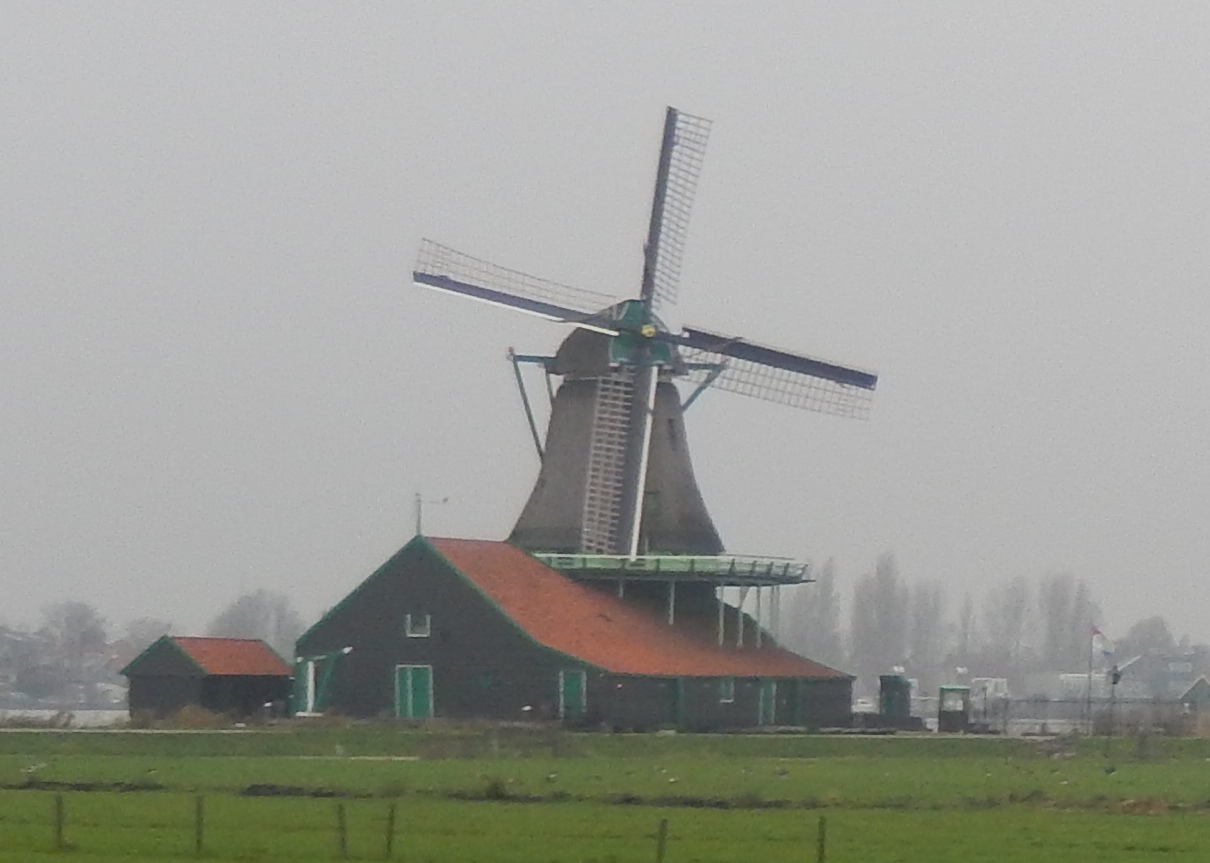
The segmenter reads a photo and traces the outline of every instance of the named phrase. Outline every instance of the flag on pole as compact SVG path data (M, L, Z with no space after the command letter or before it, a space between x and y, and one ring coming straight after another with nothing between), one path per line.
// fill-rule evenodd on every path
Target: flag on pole
M1100 652L1107 661L1113 656L1114 648L1113 643L1094 624L1091 628L1092 643L1094 650Z

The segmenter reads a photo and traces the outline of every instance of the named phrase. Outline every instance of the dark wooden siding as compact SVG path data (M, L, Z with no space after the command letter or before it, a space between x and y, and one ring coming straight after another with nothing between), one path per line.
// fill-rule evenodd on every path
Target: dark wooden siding
M646 730L674 726L677 693L675 679L598 673L589 675L585 723L593 725L601 725L620 730Z
M760 679L735 678L733 702L720 700L720 677L669 678L611 674L535 643L425 543L413 542L399 552L299 641L298 656L315 657L353 647L352 653L336 658L327 710L360 717L395 716L394 676L397 665L427 665L433 668L434 714L447 718L550 719L558 717L559 671L586 670L586 713L577 720L584 725L634 729L679 727L696 730L755 727L759 722ZM819 726L844 725L849 711L851 680L844 678L835 680L778 680L775 723ZM426 638L408 638L405 629L406 614L431 614L431 633Z
M688 682L685 687L687 706L684 717L684 727L689 730L709 731L724 728L740 728L756 726L758 722L759 682L751 678L732 678L734 698L729 702L722 701L723 678L707 678Z
M205 673L198 665L166 636L151 646L127 669L133 674L144 676L165 676L202 677Z
M354 651L336 661L329 707L336 712L362 717L394 716L394 674L396 665L430 665L433 669L434 712L437 716L455 718L482 717L500 719L555 718L558 710L558 671L583 669L587 666L533 642L495 606L423 543L414 543L404 548L298 642L299 657L315 656L351 646ZM405 614L431 614L431 634L425 638L409 638L405 631Z
M814 728L848 726L851 714L852 678L814 680L806 679L798 680L796 699L798 707L794 724Z
M199 706L214 712L243 717L258 713L269 702L283 703L288 695L290 680L286 676L192 676L135 674L129 677L128 703L131 714L149 714L159 717L169 716L187 706Z
M198 676L192 677L168 675L148 675L138 674L129 676L128 705L131 715L146 714L162 717L175 713L185 706L201 703L201 686L202 678Z
M733 701L722 701L723 678L666 678L597 674L589 676L589 694L586 721L624 730L642 730L666 727L679 727L692 732L755 727L759 724L761 678L732 678ZM774 724L787 726L836 727L848 724L851 699L851 679L821 680L776 678L776 703Z
M202 679L200 705L215 712L240 716L249 716L260 713L266 704L283 704L289 694L290 678L282 676L212 676Z

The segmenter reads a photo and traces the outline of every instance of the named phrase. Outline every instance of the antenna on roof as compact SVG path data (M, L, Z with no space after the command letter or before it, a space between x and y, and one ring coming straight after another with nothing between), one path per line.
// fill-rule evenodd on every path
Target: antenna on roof
M423 509L424 503L433 504L445 504L449 503L449 497L425 499L420 491L414 494L414 505L415 535L422 536Z

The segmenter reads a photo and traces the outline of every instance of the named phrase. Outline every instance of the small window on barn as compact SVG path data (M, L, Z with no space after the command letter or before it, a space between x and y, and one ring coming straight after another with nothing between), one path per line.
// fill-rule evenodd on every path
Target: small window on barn
M719 682L719 699L721 703L732 703L735 699L735 683L734 678L722 678Z
M431 633L431 614L418 614L408 613L405 617L405 622L406 636L410 638L418 638L429 637Z

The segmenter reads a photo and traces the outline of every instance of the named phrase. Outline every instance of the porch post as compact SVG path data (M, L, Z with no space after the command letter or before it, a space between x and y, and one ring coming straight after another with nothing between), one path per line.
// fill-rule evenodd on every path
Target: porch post
M744 621L743 606L749 589L746 585L739 588L739 602L737 606L737 634L736 647L743 647Z
M725 619L724 614L725 605L724 600L724 590L722 585L716 585L717 611L717 642L720 647L724 642Z
M756 623L755 646L758 648L762 646L763 629L762 608L762 596L763 590L761 585L757 585L756 590L756 606L755 619Z

